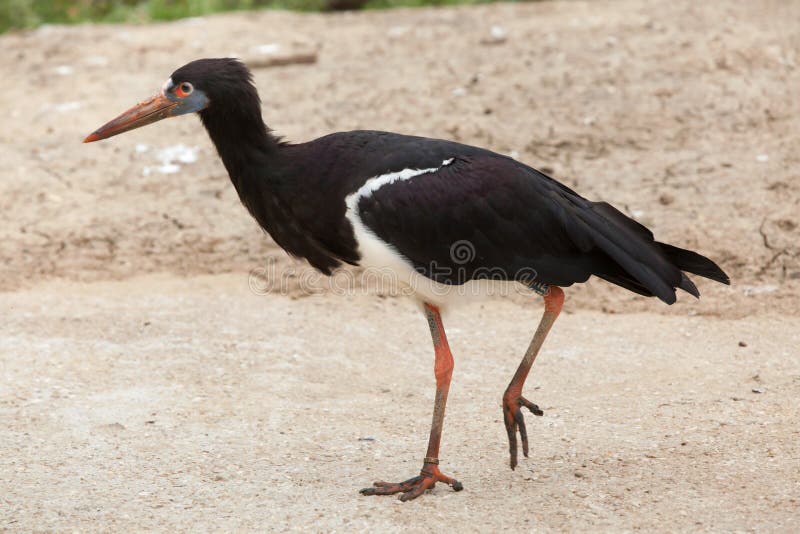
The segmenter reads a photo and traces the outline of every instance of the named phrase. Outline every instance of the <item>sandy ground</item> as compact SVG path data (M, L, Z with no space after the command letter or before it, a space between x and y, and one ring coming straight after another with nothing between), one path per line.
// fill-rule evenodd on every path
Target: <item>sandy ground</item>
M755 530L797 532L800 519L800 173L800 70L800 4L793 2L622 2L561 2L329 15L274 13L237 14L148 26L51 27L0 36L0 101L4 111L0 142L0 530L228 530L297 529L344 531L380 528L482 530ZM442 468L465 483L461 494L442 487L413 503L362 497L355 491L375 479L402 479L415 474L424 451L433 395L432 356L425 324L412 301L368 295L356 286L347 299L323 288L310 297L303 290L305 267L292 263L247 217L197 119L172 120L101 143L80 145L86 133L157 89L174 68L197 56L252 55L254 47L272 43L320 50L318 63L255 70L267 122L292 141L340 129L377 128L457 139L507 153L549 171L590 198L608 200L646 224L664 241L695 248L716 259L734 278L731 288L700 281L701 301L685 298L670 308L597 281L568 291L567 305L526 389L546 414L528 423L535 442L532 457L510 472L499 400L541 312L539 304L517 295L454 310L445 318L457 360L444 437ZM257 276L267 265L271 273L296 272L265 294ZM508 34L503 43L485 44L495 24Z
M12 312L0 331L7 346L2 379L13 388L3 394L0 471L3 475L3 527L16 529L179 530L192 526L205 530L307 529L324 531L361 529L459 530L536 529L757 530L798 531L800 432L796 421L800 408L799 317L774 316L732 320L633 313L615 317L584 310L562 316L528 385L529 396L541 404L546 416L529 420L534 452L513 473L509 467L499 399L538 318L539 308L504 301L459 309L445 317L457 362L444 435L443 468L466 484L461 494L442 487L412 503L357 495L356 490L376 479L404 479L417 473L424 450L433 397L432 358L423 317L409 300L366 297L313 296L302 299L254 295L240 275L195 278L149 277L129 281L67 286L52 284L10 294L5 301Z

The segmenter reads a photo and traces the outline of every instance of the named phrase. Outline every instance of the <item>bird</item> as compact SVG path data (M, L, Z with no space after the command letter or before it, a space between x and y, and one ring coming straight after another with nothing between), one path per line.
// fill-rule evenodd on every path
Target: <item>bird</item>
M175 70L154 96L137 104L85 137L84 143L97 141L171 117L197 112L224 165L243 205L278 246L328 276L345 264L391 273L419 304L429 327L434 350L435 401L428 445L419 475L398 483L379 481L360 491L364 495L398 495L403 502L415 499L440 482L459 492L464 485L440 470L439 454L446 405L454 364L441 316L442 310L464 300L463 295L485 292L495 282L525 288L544 300L544 311L532 339L502 397L503 419L507 434L511 469L518 465L518 438L525 458L530 450L523 408L540 417L544 412L522 394L527 376L564 303L564 288L596 277L640 295L657 298L667 304L675 303L677 288L699 299L699 291L686 272L728 285L731 279L716 263L701 254L657 241L649 229L603 201L590 201L548 175L509 156L457 142L381 131L363 130L333 133L307 142L291 143L276 135L262 119L260 98L248 67L236 58L197 59Z

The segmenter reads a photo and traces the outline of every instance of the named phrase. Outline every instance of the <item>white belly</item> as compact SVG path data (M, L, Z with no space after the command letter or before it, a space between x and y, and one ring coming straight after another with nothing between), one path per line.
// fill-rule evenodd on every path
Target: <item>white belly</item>
M361 276L361 285L375 288L384 293L410 296L424 302L444 308L494 296L503 296L515 292L530 294L531 290L516 282L476 280L459 285L450 285L439 283L417 272L411 263L392 247L379 238L361 223L359 218L354 227L361 257L359 264L363 269Z
M410 296L427 303L442 307L491 296L507 295L511 291L521 291L525 287L515 282L508 282L485 280L471 281L461 285L449 285L438 283L416 271L411 263L389 244L385 242L366 227L361 219L358 207L360 199L368 197L380 188L398 181L414 179L424 179L424 175L433 173L442 167L422 169L407 169L370 178L360 189L346 197L346 216L353 228L361 258L358 264L365 270L362 274L364 284L382 291ZM442 166L446 166L452 163L452 159L442 161Z

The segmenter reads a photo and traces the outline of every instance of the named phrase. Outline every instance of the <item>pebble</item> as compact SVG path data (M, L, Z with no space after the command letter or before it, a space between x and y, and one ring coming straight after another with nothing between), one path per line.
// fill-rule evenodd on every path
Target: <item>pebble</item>
M489 35L480 40L481 44L490 45L502 44L507 41L507 32L502 26L494 25L490 28Z
M74 68L68 65L62 65L58 66L54 69L55 73L61 76L67 76L73 74L74 70Z

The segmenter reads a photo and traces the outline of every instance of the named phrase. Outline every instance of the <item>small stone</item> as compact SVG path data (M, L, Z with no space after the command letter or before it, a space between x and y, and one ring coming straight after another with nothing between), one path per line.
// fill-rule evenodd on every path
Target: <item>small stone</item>
M104 431L111 433L117 433L126 430L126 427L118 422L105 425L101 425L99 428Z
M495 25L490 28L489 35L480 40L481 44L488 45L495 45L504 43L507 39L507 32L504 28L500 26Z
M491 27L490 32L491 36L496 39L503 39L507 36L507 32L504 28L500 26L495 25Z
M258 54L268 55L277 54L281 49L280 44L276 43L269 43L267 44L263 44L252 47L251 51Z
M752 393L761 394L765 392L766 391L762 388L754 388L750 391L754 392Z
M251 48L248 54L243 58L246 64L251 68L266 68L297 64L312 64L317 62L318 58L317 46L312 43L292 43L288 45L276 43L266 43Z
M744 341L739 341L738 344L739 347L747 347L747 343Z

